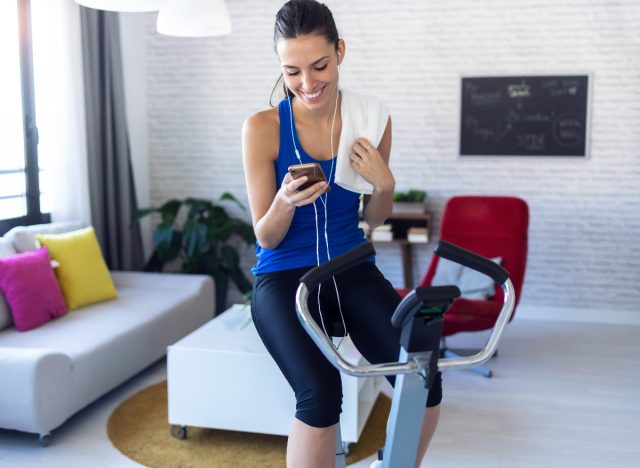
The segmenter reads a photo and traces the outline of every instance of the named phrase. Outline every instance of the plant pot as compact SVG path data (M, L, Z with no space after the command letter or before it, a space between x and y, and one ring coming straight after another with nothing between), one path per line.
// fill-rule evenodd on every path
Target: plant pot
M421 202L394 202L392 210L394 214L424 214L426 211L426 205Z

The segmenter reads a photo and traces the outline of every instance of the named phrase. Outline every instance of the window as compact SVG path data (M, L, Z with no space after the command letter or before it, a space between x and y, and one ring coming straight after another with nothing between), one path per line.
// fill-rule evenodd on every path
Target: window
M38 130L36 126L31 31L31 0L2 0L0 4L0 61L3 65L3 71L0 75L0 131L0 236L14 226L50 222L50 217L46 194L40 190L40 181L43 168L39 167L37 154Z

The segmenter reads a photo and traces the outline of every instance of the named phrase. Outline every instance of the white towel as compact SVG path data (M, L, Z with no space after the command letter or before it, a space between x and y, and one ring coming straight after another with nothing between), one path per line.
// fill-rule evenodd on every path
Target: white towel
M357 173L351 166L350 156L354 144L358 138L366 138L375 148L379 145L388 121L389 112L386 106L376 98L368 96L362 96L347 90L341 89L342 96L341 107L342 128L337 155L335 182L343 188L357 193L372 194L373 186Z

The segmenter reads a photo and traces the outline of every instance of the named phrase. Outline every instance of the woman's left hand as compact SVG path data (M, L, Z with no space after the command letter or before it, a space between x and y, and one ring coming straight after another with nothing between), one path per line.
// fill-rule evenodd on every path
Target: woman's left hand
M376 147L372 145L369 141L360 137L352 147L353 152L350 156L352 168L368 182L374 186L374 190L379 191L384 191L393 190L394 184L394 178L388 166Z

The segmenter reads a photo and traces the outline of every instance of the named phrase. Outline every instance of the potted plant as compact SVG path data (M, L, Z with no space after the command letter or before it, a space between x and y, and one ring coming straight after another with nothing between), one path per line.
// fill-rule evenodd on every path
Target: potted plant
M407 213L414 214L425 214L426 206L424 202L426 198L426 192L418 189L411 189L406 192L396 192L393 196L393 214L400 214Z
M192 198L171 199L158 208L153 207L138 209L133 218L132 224L152 213L160 213L162 222L154 228L153 236L155 247L143 271L162 271L166 264L177 259L181 260L181 273L208 274L215 280L216 298L216 315L225 309L229 280L233 281L241 293L246 294L253 287L240 267L240 256L237 245L243 243L250 245L256 241L252 225L242 220L231 217L223 207L209 200ZM244 206L229 193L223 193L219 201L232 201L245 210ZM176 220L182 206L187 210L186 217L181 223Z

